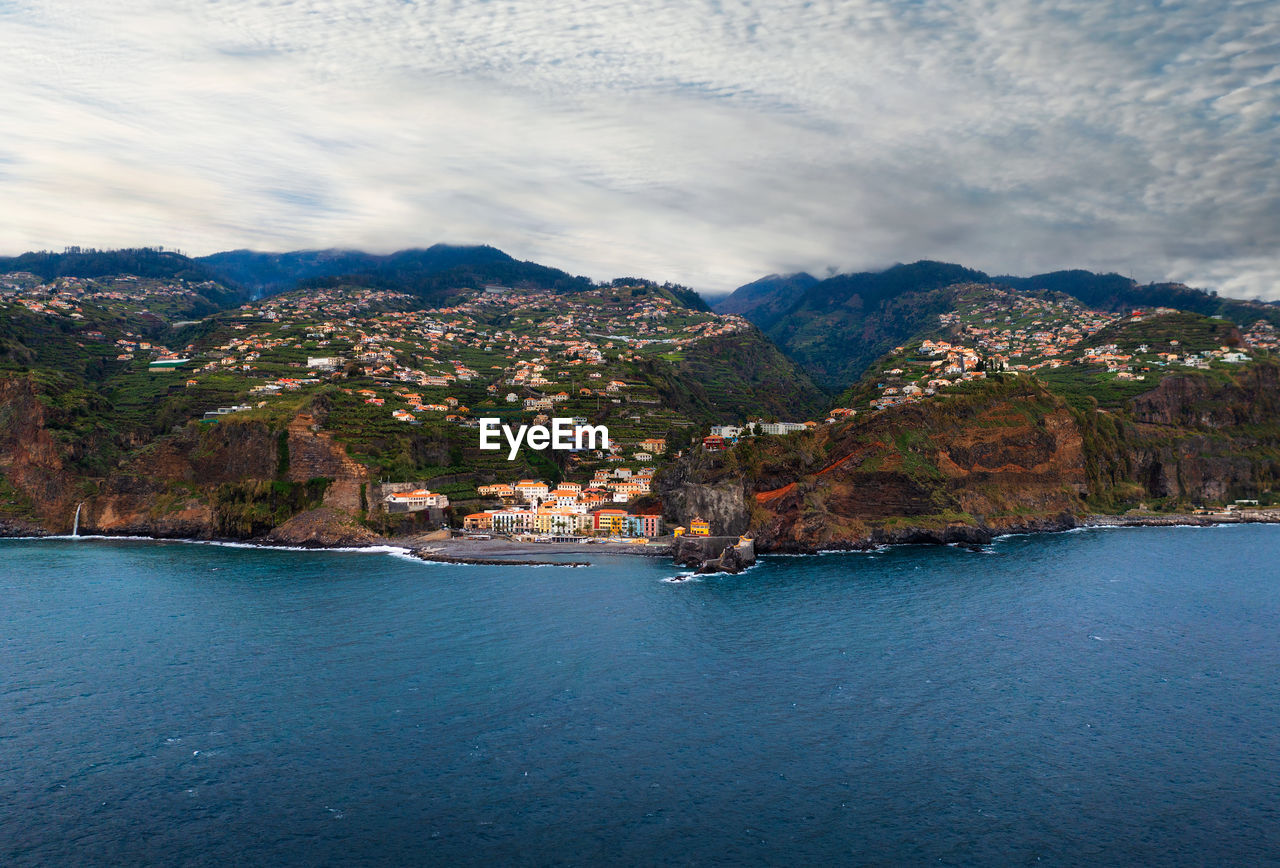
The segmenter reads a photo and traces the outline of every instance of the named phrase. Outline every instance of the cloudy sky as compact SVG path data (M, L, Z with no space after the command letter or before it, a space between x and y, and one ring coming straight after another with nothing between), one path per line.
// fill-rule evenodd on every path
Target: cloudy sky
M127 0L0 0L0 251L160 244L197 255L238 247L272 250L342 246L384 251L439 242L495 244L511 254L598 278L638 274L718 293L770 272L865 269L922 258L945 259L1003 274L1071 267L1116 270L1143 280L1176 279L1238 295L1280 298L1280 9L1276 1L1108 2L1101 0L501 0Z

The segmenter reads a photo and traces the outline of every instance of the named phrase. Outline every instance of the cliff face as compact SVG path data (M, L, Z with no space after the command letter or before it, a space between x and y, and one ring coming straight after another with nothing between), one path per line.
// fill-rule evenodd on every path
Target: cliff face
M1220 503L1269 491L1280 479L1280 366L1263 364L1232 373L1167 377L1153 390L1134 399L1128 412L1071 409L1049 391L1024 379L985 383L972 391L785 438L747 438L724 454L696 452L659 476L656 486L666 505L666 520L686 523L695 511L712 522L712 533L739 533L743 510L762 551L805 551L893 542L981 542L1001 532L1066 528L1091 511L1122 511L1140 503Z
M273 479L277 462L277 439L264 423L220 422L214 425L190 426L141 450L114 475L101 481L98 493L86 500L81 517L81 532L203 538L241 535L229 532L218 519L217 494L220 486L234 486L250 480Z
M69 533L79 506L81 533L202 538L254 538L280 527L279 540L331 544L367 542L372 535L350 519L360 508L367 472L307 414L299 415L280 431L267 422L229 417L211 425L195 424L135 447L127 433L116 438L124 443L124 456L108 476L89 476L73 459L80 447L49 408L38 383L25 376L0 377L0 475L13 494L6 515L0 515L0 533ZM292 516L323 507L311 520L284 527Z
M859 545L867 542L982 541L992 533L1049 525L1070 525L1072 517L1080 511L1086 486L1082 439L1067 410L1048 401L1043 394L1002 396L983 405L958 407L954 415L938 407L913 408L892 421L886 417L834 433L826 447L828 464L777 489L753 492L756 506L754 526L764 547L778 549L803 549Z
M1124 434L1119 462L1127 464L1129 476L1151 497L1218 504L1236 497L1254 497L1280 480L1280 365L1266 364L1248 366L1229 379L1190 375L1165 377L1155 389L1132 400L1132 424Z
M721 458L701 454L683 463L682 469L658 478L670 521L684 518L685 504L699 502L715 533L736 532L741 511L749 512L748 528L765 551L802 551L908 541L980 541L1005 530L1069 525L1082 509L1087 480L1082 437L1068 410L1041 390L1009 391L986 398L945 404L918 405L843 426L825 427L794 437L745 440ZM726 497L740 486L744 497L730 504Z
M300 414L292 420L287 429L288 477L293 482L304 483L315 478L326 478L333 481L325 492L324 506L355 512L361 508L360 492L369 479L368 469L350 458L343 447L335 441L329 433L321 430L318 420L310 414Z
M1140 440L1132 445L1128 458L1132 466L1133 477L1146 496L1156 499L1168 499L1194 503L1225 503L1237 497L1256 496L1258 492L1265 490L1280 476L1280 465L1274 457L1238 453L1234 445L1203 435L1181 436L1170 442L1154 436L1144 443Z
M698 476L698 469L686 462L676 464L663 473L660 490L664 519L669 524L688 527L690 522L699 517L713 521L716 534L742 534L749 526L749 516L744 493L744 482L740 479L727 479L712 483L696 482L692 477Z
M47 411L39 398L34 383L27 377L0 378L0 472L19 493L30 501L40 520L34 523L18 522L17 527L29 529L35 526L54 532L70 529L75 508L76 490L70 475L65 472L63 457L65 447L56 441L47 424Z
M1143 424L1217 430L1248 425L1274 425L1280 418L1280 365L1250 365L1229 381L1225 381L1201 376L1182 375L1165 377L1155 389L1134 399L1131 411L1135 422Z
M262 422L223 420L212 426L191 426L140 455L127 469L104 483L102 494L87 501L81 527L91 532L204 537L256 537L280 527L298 512L323 506L328 509L324 532L309 531L294 539L298 529L284 530L279 541L366 542L365 535L346 531L355 525L332 517L336 512L349 516L359 510L367 472L307 414L298 415L280 432Z

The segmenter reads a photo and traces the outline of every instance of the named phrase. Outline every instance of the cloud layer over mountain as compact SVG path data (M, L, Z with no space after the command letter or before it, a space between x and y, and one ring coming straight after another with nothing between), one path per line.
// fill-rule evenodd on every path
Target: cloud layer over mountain
M516 255L601 278L635 273L720 292L771 271L868 268L926 257L956 261L988 271L1028 273L1066 267L1118 270L1141 280L1178 279L1233 294L1280 297L1280 6L1272 2L1103 3L1096 0L896 0L506 0L502 2L351 0L83 3L0 0L0 94L6 109L0 156L0 253L48 246L165 244L196 254L243 246L260 249L353 246L379 251L438 242L492 243Z

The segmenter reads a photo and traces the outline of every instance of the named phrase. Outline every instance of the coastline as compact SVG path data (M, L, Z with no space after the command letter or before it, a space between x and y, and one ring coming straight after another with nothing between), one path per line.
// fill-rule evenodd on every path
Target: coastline
M1135 515L1090 515L1082 522L1081 527L1142 527L1195 526L1199 527L1228 524L1280 523L1280 509L1267 509L1205 514L1164 514L1146 513Z
M40 541L45 540L103 542L165 542L253 549L305 552L385 553L409 557L426 562L455 564L587 566L589 561L531 560L536 555L552 556L593 554L624 555L656 558L669 557L672 549L667 545L644 545L621 543L524 543L507 540L425 539L427 535L381 538L366 542L325 544L320 542L286 543L268 537L248 539L134 534L83 533L78 535L50 533L36 527L13 529L0 527L0 540Z
M620 555L670 559L674 550L671 544L517 542L505 539L433 538L433 534L333 543L316 542L289 543L269 538L244 539L95 533L75 535L49 533L38 527L0 526L0 539L167 542L303 552L385 553L431 563L466 565L530 566L590 566L592 561L555 560L563 555ZM902 528L891 533L877 532L861 539L826 543L820 547L760 546L759 555L799 556L838 552L870 551L896 545L986 545L1001 537L1068 532L1078 530L1135 527L1203 527L1244 524L1280 524L1280 508L1201 514L1186 513L1092 514L1081 517L1068 516L1002 528L956 525L942 529Z

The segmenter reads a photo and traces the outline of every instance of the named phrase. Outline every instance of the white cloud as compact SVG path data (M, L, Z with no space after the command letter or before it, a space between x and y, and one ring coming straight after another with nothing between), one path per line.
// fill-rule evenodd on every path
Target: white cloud
M929 256L994 271L1027 273L1061 267L1115 269L1145 280L1175 278L1248 295L1280 296L1280 174L1276 119L1280 114L1280 11L1270 2L1172 2L1146 7L1092 0L900 3L871 0L745 0L617 2L409 2L304 0L162 3L0 3L0 90L7 116L0 150L0 249L161 243L201 254L237 246L271 249L341 245L383 250L442 241L492 243L514 254L601 278L635 273L720 292L774 270L872 267Z

